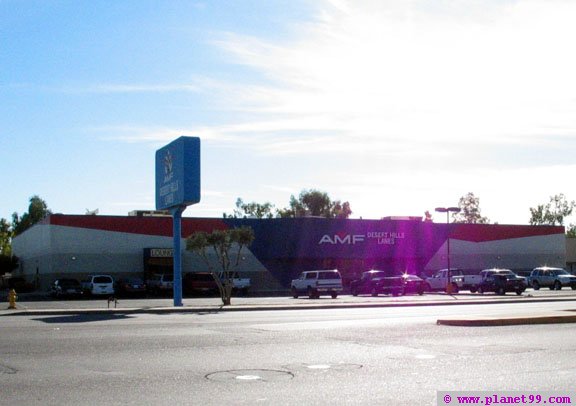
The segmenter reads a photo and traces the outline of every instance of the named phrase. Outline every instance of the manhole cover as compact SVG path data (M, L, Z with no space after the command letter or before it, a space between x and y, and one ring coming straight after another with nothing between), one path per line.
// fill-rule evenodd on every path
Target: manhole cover
M208 374L205 378L212 381L217 381L221 382L226 381L249 382L266 382L292 380L294 376L291 372L279 370L261 369L248 369L246 370L242 369L240 370L236 370L220 371Z

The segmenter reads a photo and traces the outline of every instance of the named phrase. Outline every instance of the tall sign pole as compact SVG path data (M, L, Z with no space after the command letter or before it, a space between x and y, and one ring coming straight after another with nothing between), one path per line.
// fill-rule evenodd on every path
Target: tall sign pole
M173 273L174 271L173 280L173 303L175 307L179 307L183 306L182 299L182 265L181 242L181 224L182 214L186 207L185 205L171 210L173 221Z
M180 137L164 147L156 151L156 210L170 210L173 220L173 295L175 307L182 306L182 261L181 240L182 236L181 225L182 214L188 206L200 202L200 139L196 137Z

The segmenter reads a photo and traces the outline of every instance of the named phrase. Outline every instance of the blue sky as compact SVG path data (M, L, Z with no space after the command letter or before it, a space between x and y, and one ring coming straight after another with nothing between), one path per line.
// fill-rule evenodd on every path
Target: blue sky
M576 2L565 0L480 1L476 0L372 0L148 1L0 0L0 169L4 175L0 217L9 218L14 211L25 212L31 195L40 195L54 212L80 214L97 208L101 214L124 215L135 209L154 209L154 152L180 135L197 136L202 140L202 202L186 209L186 216L217 217L233 210L236 199L273 203L278 209L287 206L291 195L312 187L326 192L334 199L350 202L354 219L421 214L438 206L457 205L460 197L472 191L479 198L483 216L502 224L528 224L530 209L559 193L576 200L573 182L576 147L576 55L572 50L576 31Z

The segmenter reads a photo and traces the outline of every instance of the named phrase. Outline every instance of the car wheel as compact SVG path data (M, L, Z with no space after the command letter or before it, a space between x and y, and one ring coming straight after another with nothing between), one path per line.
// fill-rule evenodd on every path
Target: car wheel
M517 291L516 289L516 294L518 295L522 295L522 294L524 290L522 289L518 289Z
M337 292L331 292L331 295L332 299L336 299L338 295Z
M561 290L562 288L562 286L560 282L559 281L555 281L554 286L554 290Z
M354 286L351 290L352 297L353 296L358 296L358 289L355 287Z
M479 294L483 294L484 292L484 290L482 286L479 286L478 288L478 292Z
M576 285L572 284L574 285L571 285L571 289L574 290L576 290Z
M292 286L291 291L293 298L297 299L299 295L298 296L298 291L293 287Z
M499 295L505 295L505 293L506 293L504 288L503 287L499 287L498 289L497 287L496 293Z
M477 292L477 288L475 286L471 286L473 287L469 287L471 288L469 289L471 293L475 293Z
M315 294L314 290L310 287L308 287L307 293L309 297L309 299L313 299L315 298Z
M371 290L371 295L374 297L378 296L378 292L376 288L374 286Z
M533 281L532 284L532 286L534 290L538 290L540 289L540 285L538 281Z

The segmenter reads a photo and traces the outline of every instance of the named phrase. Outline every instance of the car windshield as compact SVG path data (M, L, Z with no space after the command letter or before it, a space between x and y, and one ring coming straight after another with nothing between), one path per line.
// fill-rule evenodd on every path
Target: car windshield
M364 274L365 278L369 279L382 278L386 277L386 273L383 271L369 271Z
M490 274L493 275L499 275L509 277L513 277L517 275L512 272L513 271L507 270L498 270L500 271L495 271Z
M318 276L318 279L340 279L341 277L339 273L337 272L320 272Z
M105 284L111 283L113 282L111 278L112 277L104 276L98 276L100 277L95 277L93 281L94 283Z
M136 285L143 284L143 283L142 279L136 278L131 278L126 280L126 283Z

